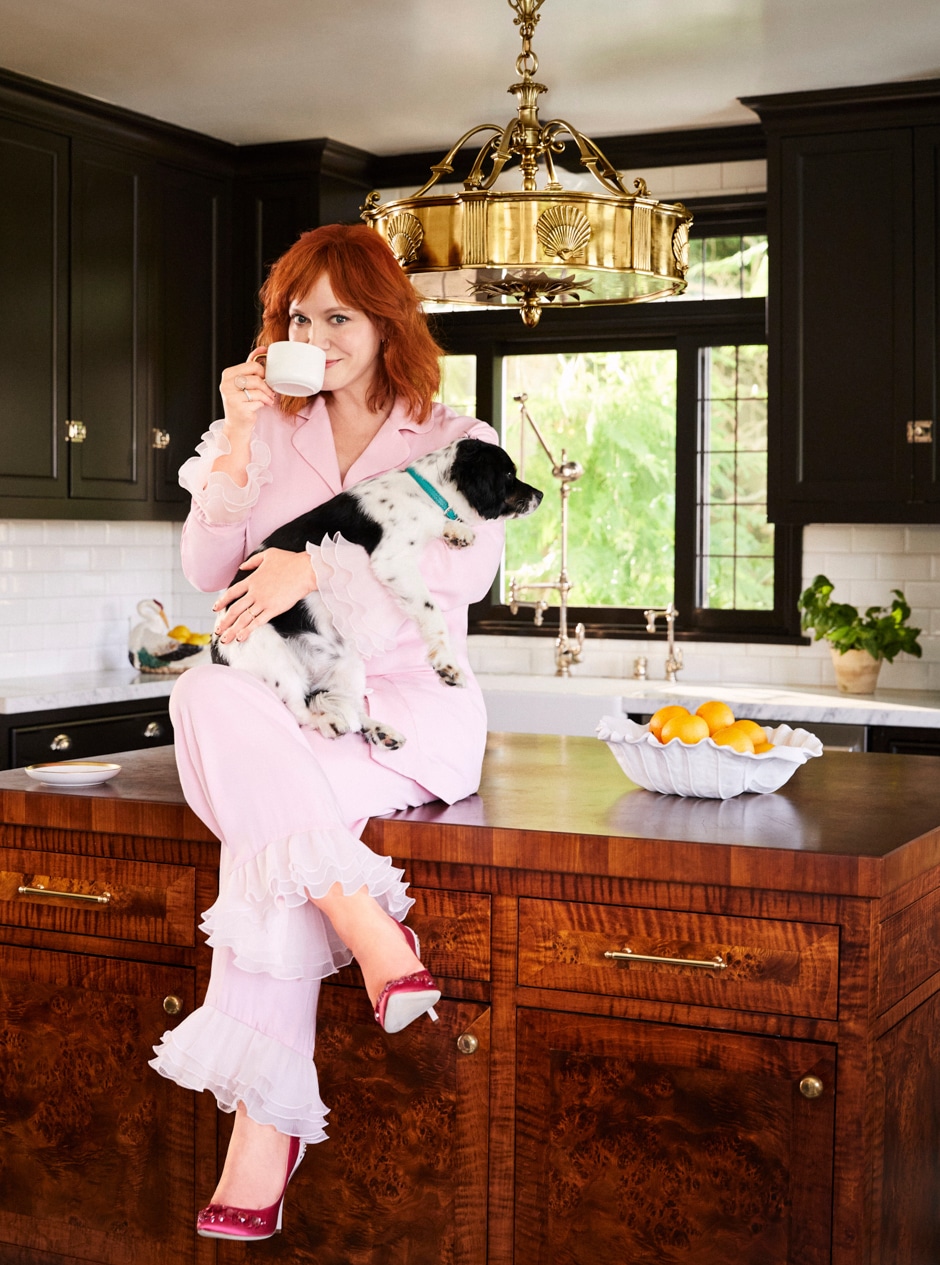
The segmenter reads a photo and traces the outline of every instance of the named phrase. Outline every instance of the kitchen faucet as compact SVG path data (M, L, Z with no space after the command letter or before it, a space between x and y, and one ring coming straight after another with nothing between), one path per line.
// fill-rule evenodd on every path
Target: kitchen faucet
M550 606L544 598L528 601L520 600L519 593L524 590L557 591L559 595L559 631L555 644L556 676L570 676L570 666L580 662L584 639L584 625L579 622L575 628L573 641L568 635L567 613L569 592L573 586L569 579L567 569L568 527L568 501L571 483L582 476L584 470L579 463L567 459L566 451L562 448L560 463L556 461L538 427L525 407L527 395L521 394L513 397L520 406L520 434L524 435L524 421L529 423L552 465L552 473L560 482L561 512L561 545L560 572L555 582L519 584L514 576L509 582L509 610L514 616L522 606L534 609L534 625L542 626L544 612ZM523 472L523 464L520 460L520 476Z
M667 628L667 657L665 663L665 678L667 682L675 683L676 679L676 674L683 666L683 658L681 649L676 650L674 636L674 626L678 613L673 603L669 602L665 608L650 608L643 610L647 622L646 627L648 633L654 633L656 629L656 618L661 615L665 617Z

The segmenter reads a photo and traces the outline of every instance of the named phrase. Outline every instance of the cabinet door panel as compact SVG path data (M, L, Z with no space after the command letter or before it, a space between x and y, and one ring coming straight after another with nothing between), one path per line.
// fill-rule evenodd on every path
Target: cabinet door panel
M784 140L782 149L780 258L774 270L781 324L774 345L778 350L771 386L771 446L777 457L770 515L780 521L870 521L904 505L912 498L912 463L905 422L913 417L913 156L911 131L899 129ZM880 191L876 209L871 205L873 189Z
M330 1111L327 1123L329 1141L309 1149L286 1198L284 1233L265 1246L265 1261L325 1265L483 1265L486 1259L486 1203L490 1010L481 1004L445 1000L438 1005L439 1022L417 1021L399 1035L387 1036L376 1026L361 989L326 984L320 998L316 1058L322 1096ZM220 1243L219 1265L241 1265L245 1249ZM460 1053L456 1039L469 1035L478 1043L473 1053Z
M202 434L222 411L217 388L221 370L220 349L228 344L228 303L218 287L228 285L228 269L222 260L222 249L227 240L227 201L223 182L160 170L158 250L160 282L155 316L158 365L155 399L154 427L169 437L166 447L154 449L154 494L157 501L188 503L188 496L178 483L178 469L193 453Z
M70 490L72 497L146 500L149 451L146 444L149 385L144 351L147 336L142 203L143 169L130 158L97 146L75 143L73 173L71 418L85 423L86 439L70 444Z
M830 1260L835 1064L834 1049L825 1045L524 1009L518 1019L516 1259L534 1265L726 1265L822 1265ZM823 1081L823 1096L809 1101L799 1091L799 1081L810 1073Z
M63 474L68 345L65 336L68 314L68 141L63 137L3 120L0 127L0 342L17 353L4 356L0 365L0 495L7 497L65 497L66 486Z
M194 1259L193 1207L195 1099L147 1067L153 1045L168 1025L161 1002L170 993L182 998L185 1014L193 1005L193 973L182 969L114 961L102 958L0 945L0 1243L112 1265L135 1261L153 1265L177 1265Z
M938 249L938 230L940 226L940 127L918 129L915 133L915 204L917 253L914 279L916 316L915 420L932 420L932 442L912 445L915 470L915 496L922 501L934 504L940 500L940 361L940 253Z

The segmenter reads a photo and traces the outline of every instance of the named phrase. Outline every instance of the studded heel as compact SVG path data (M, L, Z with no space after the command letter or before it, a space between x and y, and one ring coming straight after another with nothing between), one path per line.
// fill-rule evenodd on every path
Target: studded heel
M423 969L387 983L378 997L374 1012L375 1019L386 1033L397 1033L426 1012L434 1022L439 1019L434 1007L442 995L430 973ZM416 934L403 924L396 924L416 956L420 959L420 943Z
M255 1210L217 1204L211 1204L198 1212L196 1228L199 1236L220 1239L261 1240L269 1238L281 1231L284 1199L290 1181L302 1161L305 1151L305 1144L295 1137L290 1137L285 1182L279 1199L269 1207Z

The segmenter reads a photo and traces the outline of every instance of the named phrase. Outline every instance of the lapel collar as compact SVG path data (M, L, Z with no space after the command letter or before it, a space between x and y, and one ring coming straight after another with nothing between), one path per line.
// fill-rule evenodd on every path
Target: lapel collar
M347 472L343 487L348 488L360 480L405 464L413 454L411 434L420 428L412 419L405 404L397 399L388 417L365 450Z
M292 445L302 458L315 470L328 486L332 495L336 495L343 489L330 422L325 402L319 395L306 414L300 414L292 435Z

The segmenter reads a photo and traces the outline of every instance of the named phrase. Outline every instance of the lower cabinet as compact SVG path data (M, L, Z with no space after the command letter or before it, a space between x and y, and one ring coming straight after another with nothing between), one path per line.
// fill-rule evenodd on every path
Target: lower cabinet
M210 955L195 927L215 895L219 847L180 801L24 793L22 774L9 773L0 854L0 1263L13 1265L240 1265L250 1257L298 1265L886 1265L935 1265L940 1258L940 1035L940 865L888 898L601 877L553 870L562 842L539 869L537 843L518 867L437 859L448 831L424 820L427 858L406 860L425 963L442 985L438 1023L424 1019L389 1037L376 1026L354 967L323 985L315 1055L330 1136L310 1149L287 1195L283 1234L256 1247L196 1238L194 1214L211 1198L233 1121L212 1102L160 1078L147 1064L161 1033L202 999ZM157 782L173 773L170 752L135 757ZM453 836L483 853L501 832L480 827Z
M156 1036L168 1026L163 999L174 996L185 1010L195 1003L192 971L83 954L0 944L0 1259L7 1265L79 1260L111 1265L180 1265L195 1258L191 1210L194 1181L194 1099L153 1073L147 1063Z
M689 1028L523 1009L517 1023L515 1260L534 1265L664 1265L688 1261L700 1265L768 1265L772 1262L824 1265L830 1261L835 1065L835 1050L825 1045Z
M73 759L89 759L106 754L167 745L173 742L173 730L166 698L156 698L128 703L91 705L77 708L49 710L30 714L11 714L0 716L0 768L19 768L30 764Z
M490 1011L484 1004L444 999L438 1006L439 1022L417 1021L404 1032L388 1038L377 1026L361 988L325 985L320 996L316 1058L322 1097L329 1108L327 1142L309 1148L285 1201L285 1231L265 1247L265 1260L306 1265L349 1265L350 1261L381 1265L479 1265L486 1260ZM219 1243L219 1265L237 1265L245 1260L244 1246ZM220 1165L230 1129L226 1127L220 1140Z

